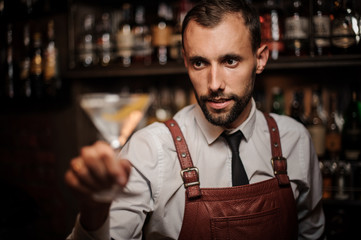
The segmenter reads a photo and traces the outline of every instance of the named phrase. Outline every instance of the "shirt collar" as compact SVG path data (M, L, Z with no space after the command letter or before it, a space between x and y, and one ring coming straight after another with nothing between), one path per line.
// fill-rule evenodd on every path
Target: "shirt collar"
M222 127L211 124L205 117L198 103L194 109L195 114L195 119L204 135L206 139L208 144L212 143L222 134L224 130ZM252 135L255 126L256 118L256 106L254 101L252 97L252 105L250 113L246 120L240 125L237 128L230 130L230 134L238 130L241 130L244 136L246 141L248 142L248 141Z

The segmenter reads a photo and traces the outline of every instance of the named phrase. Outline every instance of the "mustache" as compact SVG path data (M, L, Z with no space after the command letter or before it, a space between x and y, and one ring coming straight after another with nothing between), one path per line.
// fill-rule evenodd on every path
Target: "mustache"
M238 98L236 95L232 94L227 95L222 92L218 91L214 91L212 92L211 92L207 95L200 96L199 99L203 102L208 101L217 102L221 102L227 100L234 100Z

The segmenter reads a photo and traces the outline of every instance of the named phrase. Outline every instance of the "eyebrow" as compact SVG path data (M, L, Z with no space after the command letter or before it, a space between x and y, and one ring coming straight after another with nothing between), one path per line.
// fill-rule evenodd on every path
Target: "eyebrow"
M229 59L233 59L237 61L239 61L243 58L240 55L236 54L226 54L222 56L221 56L218 58L219 62L222 62Z
M233 59L237 61L239 61L243 58L240 55L236 54L227 54L220 56L218 59L219 62L224 62L224 61L229 59ZM189 58L189 62L193 62L192 63L199 61L204 62L208 62L210 61L206 58L199 56L194 56Z
M193 62L192 63L199 61L203 62L207 62L209 61L205 58L200 56L194 56L189 58L189 62Z

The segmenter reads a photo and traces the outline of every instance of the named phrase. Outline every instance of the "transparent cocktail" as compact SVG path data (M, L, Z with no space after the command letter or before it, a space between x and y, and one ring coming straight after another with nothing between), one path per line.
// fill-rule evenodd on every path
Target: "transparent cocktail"
M137 128L144 117L152 101L152 100L149 94L123 94L101 93L89 93L81 96L80 101L80 105L92 121L95 126L104 139L106 141L107 141L117 154L134 131ZM95 200L108 202L113 200L116 196L119 189L119 185L114 185L111 189L107 189L94 195Z

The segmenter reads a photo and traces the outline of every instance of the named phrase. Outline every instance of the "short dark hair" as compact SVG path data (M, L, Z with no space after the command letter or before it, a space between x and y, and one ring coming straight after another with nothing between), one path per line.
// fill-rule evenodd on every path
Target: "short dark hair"
M193 20L202 26L211 28L217 26L223 19L225 15L230 14L239 13L243 17L245 25L249 29L251 38L252 51L255 53L260 46L261 42L260 24L259 17L255 8L249 3L245 0L203 0L195 5L187 14L184 19L182 26L182 40L184 41L184 32L188 25L191 20ZM184 49L184 43L182 41L183 47Z

